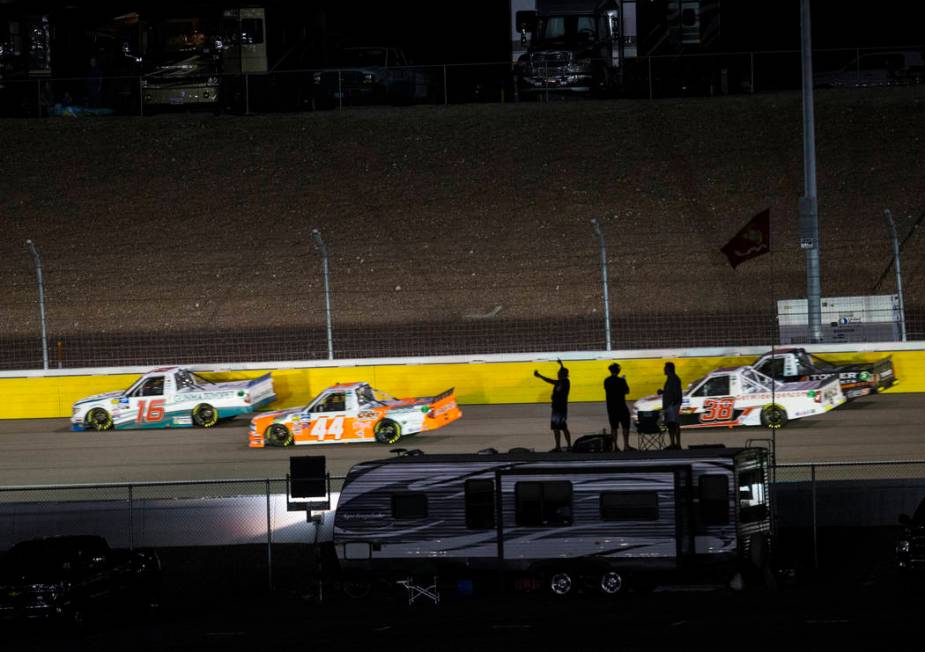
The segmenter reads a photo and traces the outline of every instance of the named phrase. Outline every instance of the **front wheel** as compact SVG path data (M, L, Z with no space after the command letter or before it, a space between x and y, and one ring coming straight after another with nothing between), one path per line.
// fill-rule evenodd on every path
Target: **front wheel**
M788 416L786 410L782 407L776 404L772 404L764 407L761 413L761 422L762 426L772 429L778 429L784 427L788 420Z
M87 415L85 421L86 426L97 431L107 431L113 429L113 421L111 416L104 408L93 408Z
M401 437L401 427L395 422L387 419L379 422L375 428L375 438L380 443L390 445L397 443Z
M573 588L574 583L570 574L564 571L553 573L549 580L549 588L555 595L564 596L570 594Z
M192 410L192 421L197 427L206 428L212 427L218 423L219 417L218 411L212 406L208 404L199 404Z
M268 445L284 447L292 445L293 441L293 437L291 432L285 425L276 423L270 426L265 433L265 441Z

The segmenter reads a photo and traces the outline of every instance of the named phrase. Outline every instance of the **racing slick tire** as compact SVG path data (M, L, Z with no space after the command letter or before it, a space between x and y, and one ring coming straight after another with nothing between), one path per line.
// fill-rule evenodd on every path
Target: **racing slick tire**
M762 426L772 429L778 429L784 427L788 421L788 416L786 410L778 404L771 404L764 407L761 412L760 420Z
M623 577L618 573L614 571L607 571L600 576L599 585L600 591L606 595L614 595L620 592L623 587L624 583Z
M401 428L399 424L389 419L383 419L376 424L374 431L376 441L383 444L391 445L397 443L401 437Z
M266 445L285 447L293 444L293 436L291 432L285 425L277 423L269 426L265 432L264 437Z
M98 431L107 431L113 429L113 421L111 416L104 408L94 408L86 415L85 424L88 429L92 429Z
M195 426L203 428L210 428L217 424L219 420L219 415L217 410L209 404L204 403L195 406L192 412L192 420Z

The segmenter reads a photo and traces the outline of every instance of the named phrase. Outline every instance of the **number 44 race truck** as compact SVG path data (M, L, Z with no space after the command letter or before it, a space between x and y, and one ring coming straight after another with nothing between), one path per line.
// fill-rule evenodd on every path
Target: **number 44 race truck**
M891 357L887 357L873 362L838 364L831 363L809 353L804 348L786 348L767 353L760 357L752 366L759 371L780 381L798 381L821 380L837 376L846 399L851 399L887 389L899 381L895 375Z
M211 428L221 420L244 414L249 414L276 399L270 372L254 380L212 383L189 370L176 367L167 367L153 370L142 376L127 389L93 396L79 400L73 405L71 421L73 430L96 430L186 427Z

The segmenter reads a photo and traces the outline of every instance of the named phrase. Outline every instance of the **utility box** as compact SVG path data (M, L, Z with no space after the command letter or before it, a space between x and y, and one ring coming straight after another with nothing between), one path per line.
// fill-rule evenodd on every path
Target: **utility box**
M821 298L822 341L827 343L848 342L883 342L898 341L902 339L902 317L897 294ZM811 342L808 319L807 299L778 300L778 317L780 344L798 344Z

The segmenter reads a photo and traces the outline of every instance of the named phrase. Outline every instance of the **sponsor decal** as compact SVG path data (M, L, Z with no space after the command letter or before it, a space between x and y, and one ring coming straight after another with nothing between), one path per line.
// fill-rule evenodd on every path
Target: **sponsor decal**
M372 519L384 519L389 516L383 512L356 512L354 513L342 513L338 515L338 519L347 520Z

